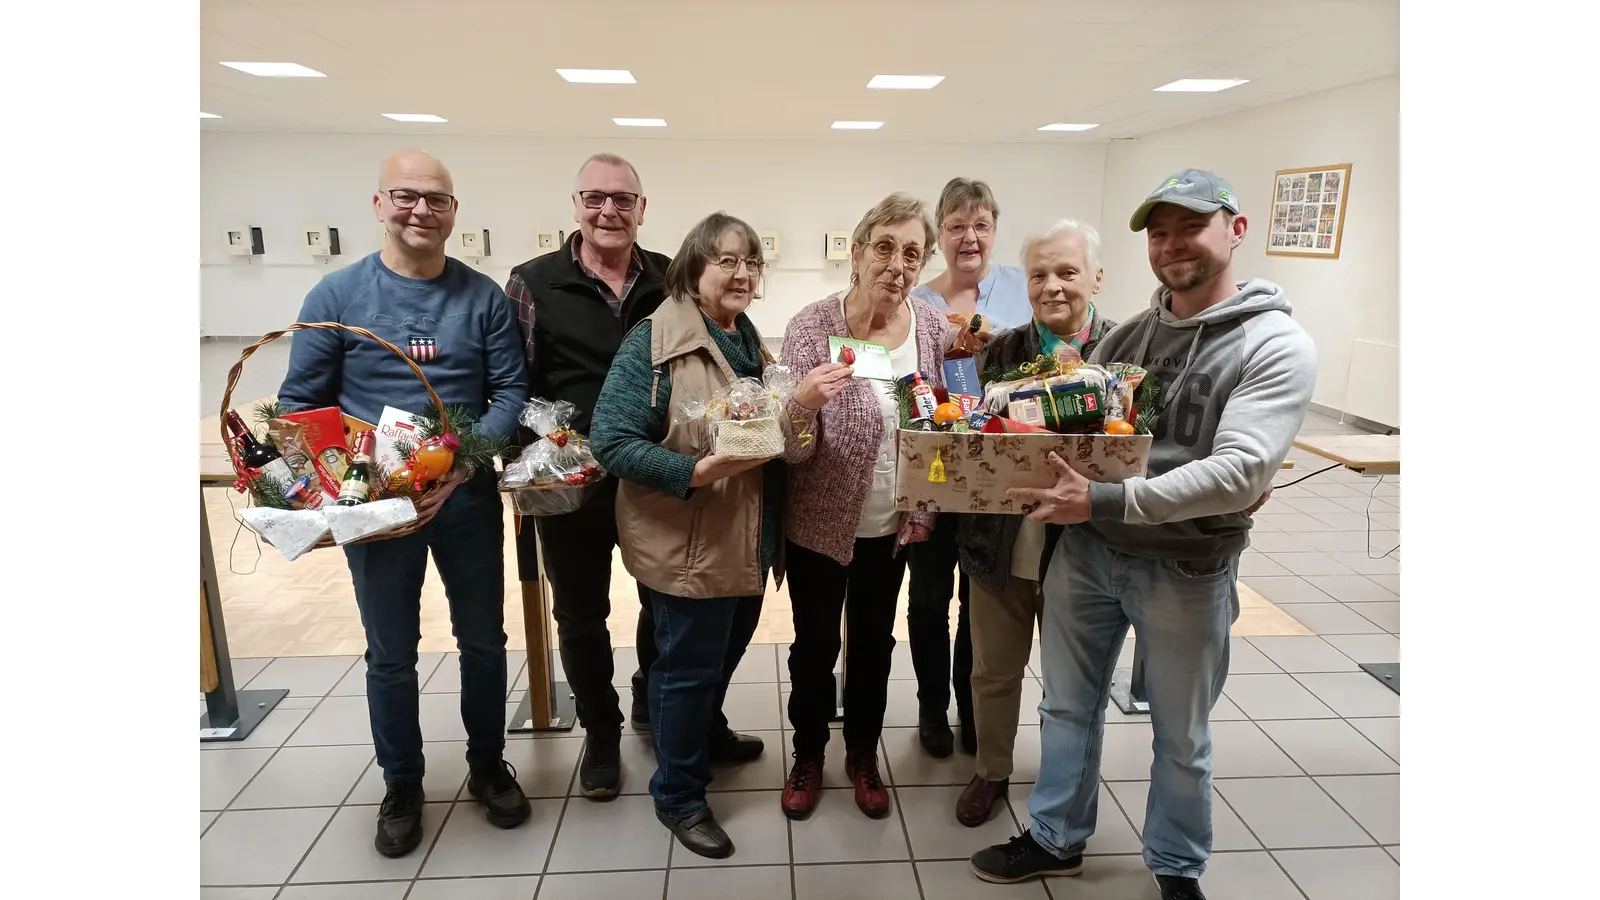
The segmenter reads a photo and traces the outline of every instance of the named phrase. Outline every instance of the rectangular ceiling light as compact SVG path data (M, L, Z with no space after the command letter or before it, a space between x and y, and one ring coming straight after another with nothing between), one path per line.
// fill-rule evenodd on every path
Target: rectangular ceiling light
M557 73L565 80L572 83L603 84L636 84L635 78L629 70L594 69L567 69L557 68Z
M931 90L945 79L943 75L876 75L869 81L868 88L873 89L902 90Z
M262 77L312 77L316 78L327 77L325 74L296 63L272 62L221 62L225 66L252 75Z
M1051 123L1037 129L1038 131L1047 132L1077 132L1086 131L1098 127L1098 124L1060 123Z
M431 114L409 113L386 113L382 116L400 122L429 123L443 123L449 121L441 117Z
M837 130L875 130L881 128L884 123L879 121L835 121L831 127Z
M220 115L208 113L203 111L198 114L201 119L219 119L222 117Z
M1159 92L1215 92L1224 90L1248 83L1248 79L1181 79L1154 89Z
M667 123L663 118L645 118L613 117L614 123L620 126L639 127L666 127Z

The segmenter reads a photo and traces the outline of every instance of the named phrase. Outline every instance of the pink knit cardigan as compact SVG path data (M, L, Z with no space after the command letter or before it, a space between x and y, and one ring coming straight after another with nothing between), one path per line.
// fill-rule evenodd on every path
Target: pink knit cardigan
M791 465L787 504L787 537L798 545L848 566L852 558L856 533L868 495L884 429L882 411L872 386L864 379L856 379L818 413L791 404L790 415L809 429L814 438L805 448L791 444L784 457ZM790 320L785 333L780 360L800 377L828 361L828 336L849 337L838 294L806 306ZM946 315L920 299L912 298L920 370L931 385L942 385L942 364L948 343ZM902 513L901 540L908 535L910 526L933 527L934 513Z

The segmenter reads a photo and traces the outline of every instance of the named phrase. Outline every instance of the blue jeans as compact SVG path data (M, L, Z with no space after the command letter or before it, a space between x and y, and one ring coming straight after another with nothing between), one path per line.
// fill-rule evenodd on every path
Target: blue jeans
M503 508L492 473L485 473L457 487L430 523L410 535L344 547L366 636L367 699L377 761L387 782L420 781L425 773L422 736L419 722L417 661L420 638L420 599L430 550L445 589L460 659L462 720L468 735L466 758L470 764L499 761L505 742L506 659Z
M1156 874L1200 878L1212 847L1212 749L1209 715L1221 692L1228 671L1229 630L1239 613L1236 585L1238 555L1201 564L1145 559L1120 554L1080 528L1069 527L1060 541L1045 575L1041 649L1045 700L1040 704L1042 757L1038 779L1029 800L1032 837L1042 846L1063 858L1081 852L1095 829L1102 744L1111 677L1131 622L1143 643L1154 750L1144 829L1144 862Z
M759 622L763 597L688 599L650 591L656 627L655 640L659 656L648 672L648 696L657 769L648 785L658 813L671 818L685 818L707 808L706 789L711 780L710 741L722 737L728 727L719 715L729 682Z

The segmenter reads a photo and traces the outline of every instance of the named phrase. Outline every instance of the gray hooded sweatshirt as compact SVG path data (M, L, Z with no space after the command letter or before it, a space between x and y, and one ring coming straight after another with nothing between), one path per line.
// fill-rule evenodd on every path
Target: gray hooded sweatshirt
M1268 489L1299 432L1313 392L1317 363L1315 344L1291 316L1291 306L1278 285L1255 278L1239 286L1239 292L1189 319L1179 319L1170 311L1170 291L1160 287L1152 297L1151 306L1107 335L1090 356L1093 363L1124 362L1144 367L1162 386L1146 477L1090 486L1091 520L1083 526L1118 552L1137 557L1183 561L1217 560L1246 549L1252 519L1243 513Z

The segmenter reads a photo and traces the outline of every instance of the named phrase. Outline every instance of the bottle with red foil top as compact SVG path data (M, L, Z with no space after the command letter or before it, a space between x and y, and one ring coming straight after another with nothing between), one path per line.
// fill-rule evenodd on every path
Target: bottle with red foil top
M922 419L933 420L936 409L938 404L933 389L926 381L920 372L913 372L900 378L899 382L908 388L913 403L912 420Z

